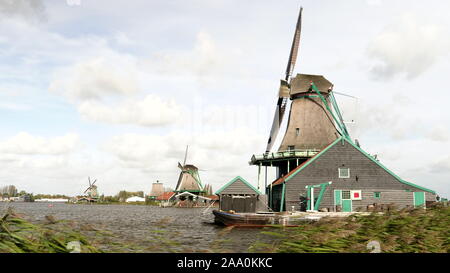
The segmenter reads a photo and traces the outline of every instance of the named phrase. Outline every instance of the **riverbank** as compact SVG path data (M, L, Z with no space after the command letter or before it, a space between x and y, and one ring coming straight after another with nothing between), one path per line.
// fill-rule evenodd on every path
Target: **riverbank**
M57 220L47 215L46 222L42 224L33 224L25 220L22 215L18 214L13 209L8 209L4 215L0 219L0 253L59 253L78 252L89 253L102 252L90 244L85 236L76 231L77 228L65 221Z
M271 243L273 239L260 234L261 229L227 229L213 224L214 219L211 212L204 214L205 208L163 208L152 206L106 205L86 205L55 203L50 206L44 203L11 203L7 206L13 206L14 210L23 215L24 219L35 225L47 224L47 215L71 225L73 231L79 233L85 237L88 243L103 252L128 253L143 252L150 253L185 252L238 253L245 253L252 244L261 240L266 243ZM0 205L0 216L3 212Z
M0 229L0 252L69 252L75 249L66 247L72 242L80 242L80 252L112 252L126 253L145 252L150 253L183 252L238 253L253 252L286 253L348 252L353 253L370 252L367 246L370 241L379 242L380 252L450 252L450 207L445 207L404 211L392 211L384 213L360 214L336 218L331 214L320 219L301 223L299 228L289 228L278 226L267 228L243 228L223 227L212 224L214 219L210 213L203 215L204 209L164 208L148 206L89 206L69 204L55 204L50 207L45 204L15 203L14 212L4 210L0 211L0 216L4 215Z
M280 239L272 244L256 243L249 249L254 252L307 253L360 253L369 252L410 253L450 253L450 207L439 206L434 208L394 211L382 213L372 213L368 215L356 214L346 217L325 217L315 222L304 223L295 228L262 231L264 235Z

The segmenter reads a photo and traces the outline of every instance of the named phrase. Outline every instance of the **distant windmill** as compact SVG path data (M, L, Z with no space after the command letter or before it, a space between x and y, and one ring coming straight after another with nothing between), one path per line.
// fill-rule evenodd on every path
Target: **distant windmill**
M196 166L192 165L186 163L188 152L188 147L187 145L183 163L183 164L178 162L178 166L181 170L175 191L179 193L184 192L188 192L198 194L204 192L204 188L201 182L200 177L198 171L200 170Z
M85 190L83 194L86 194L87 192L87 197L92 201L96 201L98 199L98 195L97 186L93 184L95 184L97 180L96 178L91 184L90 176L88 179L89 187Z

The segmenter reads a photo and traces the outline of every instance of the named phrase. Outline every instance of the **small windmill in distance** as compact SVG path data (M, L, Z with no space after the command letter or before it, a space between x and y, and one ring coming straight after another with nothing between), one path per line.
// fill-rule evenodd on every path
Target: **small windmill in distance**
M97 185L93 185L96 183L97 179L96 179L91 183L90 177L88 177L88 179L89 187L84 191L83 195L84 196L77 201L97 202L99 197L98 194Z

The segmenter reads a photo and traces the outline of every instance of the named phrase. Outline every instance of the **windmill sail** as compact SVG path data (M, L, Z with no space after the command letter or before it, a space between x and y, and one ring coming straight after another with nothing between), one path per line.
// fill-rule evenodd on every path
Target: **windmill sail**
M199 193L205 191L199 176L198 169L195 165L186 164L187 157L188 153L188 145L186 148L183 164L182 166L178 161L178 166L181 170L175 191L178 192L182 192L187 191L193 193Z
M291 76L297 59L299 44L300 44L301 24L301 17L303 8L301 7L300 9L296 27L294 36L292 44L288 63L286 71L286 76L285 80L288 81L290 76Z
M288 82L290 77L292 74L297 58L300 41L301 27L301 17L303 8L301 7L300 9L296 27L291 48L288 62L286 72L285 81L281 80L279 91L279 96L274 117L266 150L268 152L270 151L274 143L279 131L284 115L286 108L287 103L289 96L289 86Z

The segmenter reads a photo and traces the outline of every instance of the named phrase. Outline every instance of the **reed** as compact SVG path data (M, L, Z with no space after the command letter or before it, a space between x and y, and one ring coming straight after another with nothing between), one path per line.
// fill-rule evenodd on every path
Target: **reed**
M376 241L380 244L381 252L398 253L450 253L450 207L437 206L433 208L393 211L382 213L374 213L365 216L355 215L344 218L325 218L313 223L304 223L299 227L287 229L272 229L261 232L265 236L269 236L280 239L276 244L266 248L262 244L254 245L249 249L253 252L294 252L313 253L317 252L324 253L361 253L374 251L367 246L370 241Z
M89 244L85 237L79 233L74 231L70 226L62 221L58 221L53 218L47 218L47 223L41 224L33 224L24 219L21 215L16 214L12 209L8 208L6 212L0 219L0 253L66 253L74 250L67 247L70 241L80 245L80 252L100 252L97 248Z

